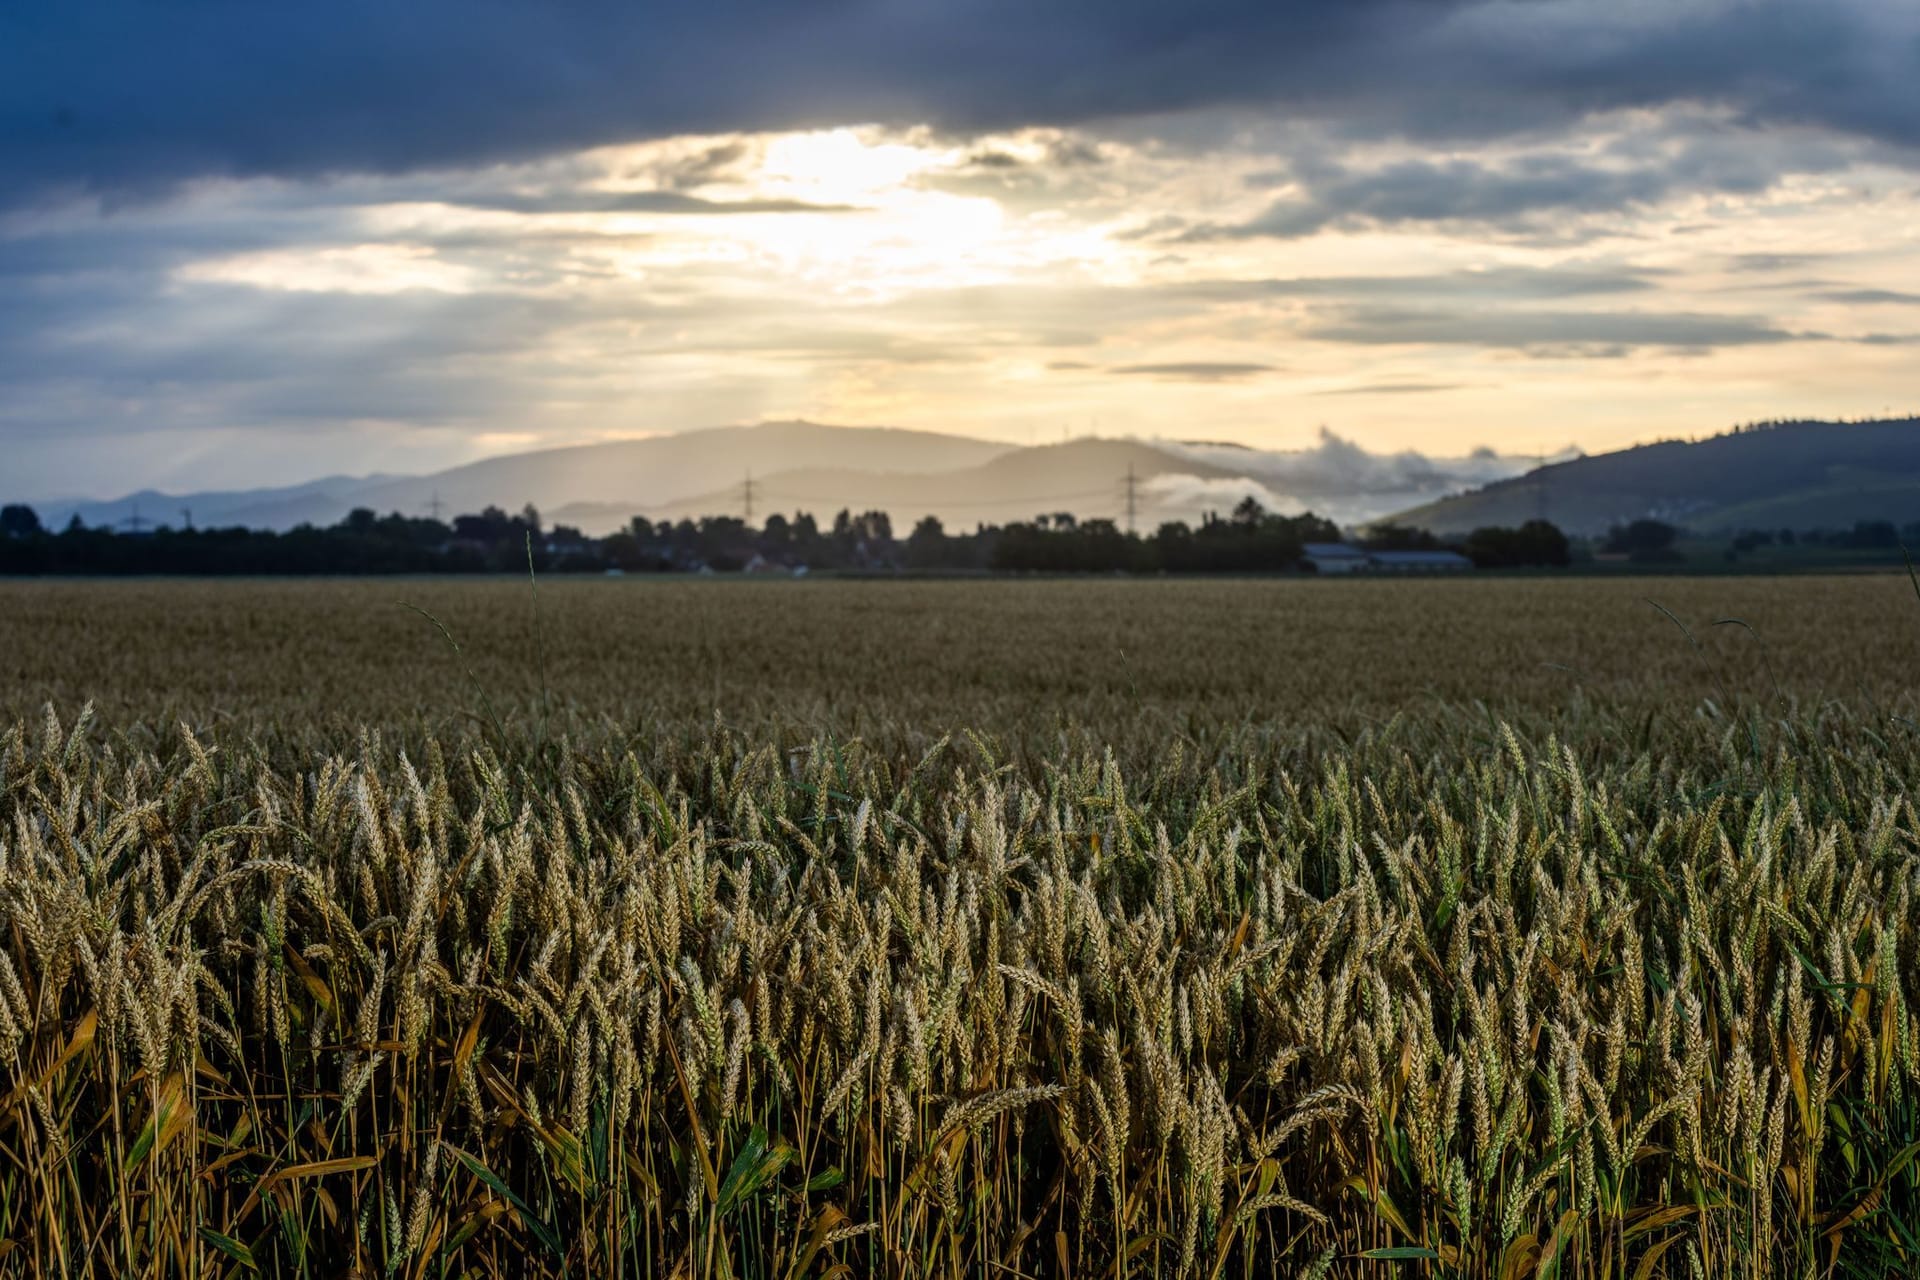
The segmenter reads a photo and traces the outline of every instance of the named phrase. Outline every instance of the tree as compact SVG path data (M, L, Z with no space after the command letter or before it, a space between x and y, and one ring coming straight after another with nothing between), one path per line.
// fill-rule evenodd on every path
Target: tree
M1570 559L1569 543L1563 532L1550 522L1535 519L1516 528L1491 526L1474 530L1467 539L1463 550L1479 568L1550 567L1567 565Z
M1634 561L1655 561L1677 559L1679 555L1672 549L1679 532L1674 526L1653 519L1641 518L1624 525L1616 525L1611 529L1603 546L1604 551L1617 554L1623 553Z
M489 505L477 514L461 514L454 517L453 526L456 536L466 540L491 545L504 541L512 525L512 521L503 510L496 506Z
M741 517L728 515L701 517L697 525L699 556L708 566L717 571L734 571L744 568L755 554L753 534Z
M1385 522L1369 527L1362 545L1370 550L1397 551L1435 550L1440 548L1439 540L1430 532L1421 528Z
M42 533L43 529L36 511L31 507L24 504L10 504L0 507L0 536L23 538Z
M1851 546L1862 549L1889 549L1899 546L1900 535L1893 523L1885 520L1864 520L1857 522L1849 538Z
M1569 565L1571 558L1569 541L1564 532L1551 522L1535 518L1524 523L1518 531L1522 554L1527 557L1527 563L1538 566L1555 567Z
M907 540L906 548L907 564L916 569L944 567L948 563L947 550L948 541L941 521L931 513L917 522Z
M889 544L892 540L892 530L890 514L883 510L873 510L863 514L860 521L864 537L871 541Z

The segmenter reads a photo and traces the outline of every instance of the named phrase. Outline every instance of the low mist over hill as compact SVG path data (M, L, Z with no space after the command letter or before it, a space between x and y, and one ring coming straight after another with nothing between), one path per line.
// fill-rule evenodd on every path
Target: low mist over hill
M1615 524L1647 516L1701 532L1753 529L1847 528L1864 519L1906 523L1920 516L1920 417L1846 423L1803 421L1758 424L1699 441L1668 441L1556 463L1486 485L1472 492L1413 507L1392 518L1446 535L1489 525L1515 525L1542 516L1572 534L1598 534Z
M283 530L302 523L331 524L359 507L418 516L476 511L491 504L514 512L530 502L547 518L597 535L623 526L636 513L656 519L745 513L750 492L756 520L773 511L884 510L903 525L930 513L955 529L1020 520L1059 511L1125 523L1130 510L1140 529L1228 510L1249 494L1273 510L1312 510L1344 522L1363 520L1521 471L1527 460L1482 450L1454 459L1414 453L1378 454L1326 432L1312 449L1265 451L1218 443L1086 438L1032 448L932 432L780 422L506 455L419 476L331 477L288 487L245 491L168 494L147 491L114 500L39 503L43 520L57 528L76 515L88 525L171 524L236 525Z
M1136 519L1142 522L1170 517L1169 510L1188 511L1194 502L1165 502L1163 493L1187 494L1189 489L1168 487L1171 481L1219 487L1213 505L1225 511L1249 493L1260 494L1262 486L1232 471L1180 458L1163 447L1127 440L1084 439L1053 445L1014 449L976 466L926 473L812 466L774 472L754 481L756 514L772 511L886 510L901 524L931 514L954 528L1003 523L1061 510L1080 517L1124 520L1129 470L1134 477ZM655 517L741 511L745 485L736 477L730 485L650 509ZM554 518L589 529L622 524L632 512L618 504L572 504L554 511Z

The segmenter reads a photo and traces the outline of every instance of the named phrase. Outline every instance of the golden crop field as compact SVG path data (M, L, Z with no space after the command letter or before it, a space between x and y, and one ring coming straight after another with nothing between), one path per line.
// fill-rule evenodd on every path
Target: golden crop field
M556 726L705 732L716 719L758 737L856 736L913 747L961 730L1052 745L1062 723L1083 728L1104 745L1138 741L1154 752L1169 734L1211 740L1230 730L1356 729L1380 719L1481 702L1506 715L1575 714L1583 703L1686 718L1706 699L1777 711L1784 700L1811 712L1830 699L1896 711L1911 699L1920 658L1920 602L1904 577L1564 579L1461 581L1147 581L929 582L541 580L536 604L525 579L0 582L0 714L35 718L49 700L70 714L91 698L103 723L245 727L280 736L299 729L428 724L452 731L479 707L472 682L422 609L447 626L500 717L532 725L544 706ZM1701 650L1649 601L1665 607L1691 631Z
M500 581L0 583L0 1252L7 1272L85 1276L969 1276L1876 1277L1920 1272L1920 712L1920 602L1905 577L1305 582L543 582Z

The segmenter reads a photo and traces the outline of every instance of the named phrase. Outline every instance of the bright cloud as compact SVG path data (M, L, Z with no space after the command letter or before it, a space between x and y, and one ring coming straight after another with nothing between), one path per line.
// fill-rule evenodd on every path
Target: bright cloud
M418 290L452 293L472 292L479 277L472 269L441 260L430 247L402 244L366 244L340 248L271 250L188 262L175 273L182 282L237 284L261 289L354 294L389 294Z

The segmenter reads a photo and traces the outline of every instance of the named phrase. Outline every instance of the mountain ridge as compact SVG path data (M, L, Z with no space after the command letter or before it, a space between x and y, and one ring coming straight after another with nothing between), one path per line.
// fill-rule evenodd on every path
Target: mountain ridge
M1081 518L1127 519L1149 531L1163 520L1197 520L1252 496L1272 510L1315 512L1347 524L1520 471L1524 461L1482 448L1460 456L1431 456L1412 450L1376 453L1323 429L1315 443L1281 450L1173 437L1089 437L1035 446L887 426L843 427L796 420L714 428L504 454L418 475L328 476L290 486L171 494L149 489L114 500L38 504L43 522L58 526L75 517L96 528L178 523L187 508L198 525L276 529L336 523L354 508L445 518L494 506L515 511L530 503L547 519L603 534L639 515L657 518L745 513L747 478L753 477L754 513L807 509L826 520L838 509L886 510L902 528L930 513L956 528L1026 519L1066 510Z
M824 520L840 509L889 511L901 526L931 514L953 529L964 529L979 523L1002 523L1067 509L1080 518L1124 519L1129 469L1136 485L1136 509L1144 520L1164 515L1145 486L1159 477L1175 475L1227 483L1247 479L1229 470L1183 459L1147 442L1092 438L1012 450L977 466L938 473L906 473L811 467L769 473L755 480L758 512L808 510ZM658 505L644 514L654 518L740 513L744 494L738 484ZM588 529L605 524L620 525L636 512L602 504L574 503L553 510L552 518Z
M152 490L105 501L72 500L43 504L43 518L62 525L75 513L88 525L124 524L139 503L144 521L170 521L186 505L201 524L227 523L285 530L299 523L332 524L356 507L424 516L437 506L443 514L477 511L490 504L517 510L529 502L543 511L581 503L607 503L630 507L629 514L730 485L737 489L750 469L781 469L824 457L847 463L878 460L903 471L939 470L986 461L1018 446L956 435L883 426L835 426L792 420L694 430L498 455L419 475L334 476L293 485L258 489L170 494Z
M1664 440L1551 464L1456 495L1406 509L1387 519L1449 536L1485 525L1514 525L1543 516L1571 534L1596 537L1613 525L1641 518L1657 519L1706 534L1746 528L1850 527L1859 520L1910 521L1920 516L1920 416L1848 422L1805 419L1755 424L1698 440Z

